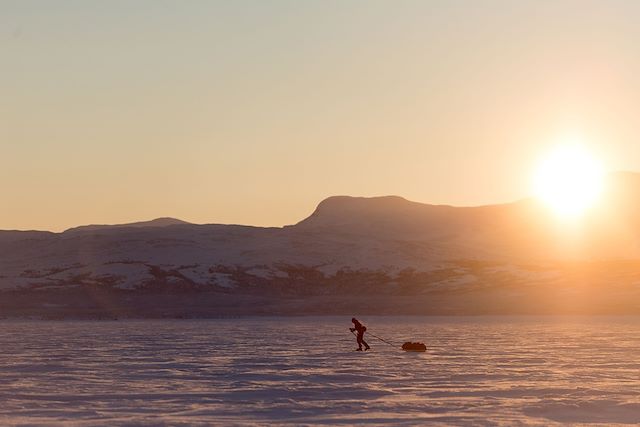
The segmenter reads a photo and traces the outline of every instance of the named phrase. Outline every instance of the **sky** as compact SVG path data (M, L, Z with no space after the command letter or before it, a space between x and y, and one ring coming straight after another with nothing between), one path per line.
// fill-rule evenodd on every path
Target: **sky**
M275 1L124 1L0 0L0 229L42 229L58 231L81 224L121 223L170 216L197 223L227 223L273 226L295 223L310 214L320 200L332 195L374 196L398 195L414 201L467 206L515 201L530 195L532 174L539 159L566 133L579 134L608 170L640 171L640 48L640 1L453 1Z

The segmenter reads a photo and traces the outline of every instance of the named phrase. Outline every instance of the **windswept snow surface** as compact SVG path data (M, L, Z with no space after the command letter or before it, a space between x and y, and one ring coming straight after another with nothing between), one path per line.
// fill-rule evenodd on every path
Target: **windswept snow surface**
M504 317L426 318L373 317L361 319L374 334L399 343L410 340L426 341L427 353L406 353L368 336L373 351L364 353L354 352L355 338L348 331L349 318L258 318L219 320L79 322L3 321L0 328L0 425L313 425L370 423L400 425L543 425L640 423L640 318Z

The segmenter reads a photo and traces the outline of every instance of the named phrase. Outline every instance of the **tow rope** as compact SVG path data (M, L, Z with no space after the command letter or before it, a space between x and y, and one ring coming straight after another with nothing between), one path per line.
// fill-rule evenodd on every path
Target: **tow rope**
M400 346L398 346L370 332L368 334L379 340L393 347L397 348ZM353 331L350 330L350 331L353 335L357 337L357 334Z

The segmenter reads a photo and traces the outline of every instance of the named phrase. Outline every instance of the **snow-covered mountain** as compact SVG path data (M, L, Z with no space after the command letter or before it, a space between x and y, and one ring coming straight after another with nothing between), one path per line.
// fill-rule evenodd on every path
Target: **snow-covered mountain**
M360 198L341 196L323 200L311 216L294 225L281 228L265 228L230 225L197 225L170 218L116 226L96 225L73 228L62 233L0 231L0 309L8 315L90 315L94 313L145 316L347 312L362 304L367 310L392 313L571 312L591 311L594 300L597 312L640 312L640 261L640 223L639 218L640 174L620 174L613 176L608 200L578 227L568 230L566 224L555 223L544 209L531 200L493 206L465 207L437 206L407 201L399 197Z

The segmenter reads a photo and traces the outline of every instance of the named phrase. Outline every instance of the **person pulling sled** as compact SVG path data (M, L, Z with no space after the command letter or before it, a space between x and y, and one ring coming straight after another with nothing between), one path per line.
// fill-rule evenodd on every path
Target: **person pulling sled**
M357 332L357 339L358 349L355 351L362 351L362 345L366 346L365 347L365 351L369 350L370 346L364 341L364 334L367 328L359 322L356 318L352 318L352 320L354 327L349 329L352 332Z

